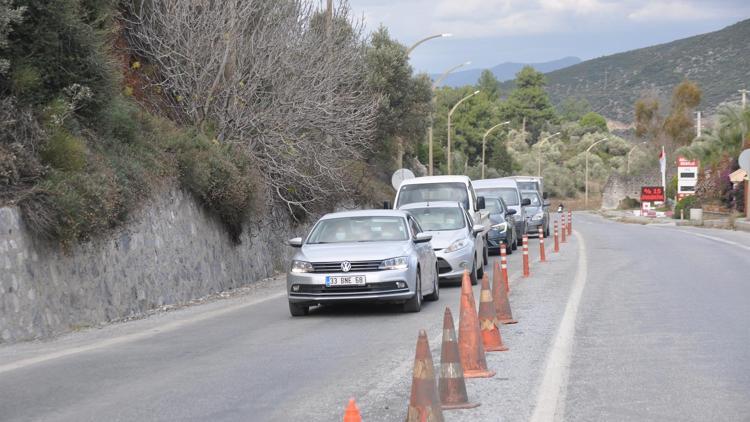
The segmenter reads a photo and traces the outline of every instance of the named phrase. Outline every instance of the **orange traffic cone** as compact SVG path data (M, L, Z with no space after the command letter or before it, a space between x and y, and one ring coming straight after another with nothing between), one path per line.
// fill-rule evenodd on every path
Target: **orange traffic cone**
M561 242L561 243L565 243L567 242L566 238L567 228L566 217L565 213L562 213Z
M451 311L446 306L444 318L443 334L441 352L441 365L438 386L441 405L443 410L454 409L465 409L477 407L480 403L469 403L468 396L462 368L453 320Z
M437 390L433 363L427 336L425 330L420 330L418 338L415 356L411 393L406 422L442 422L444 421Z
M540 226L538 230L538 235L540 250L540 262L546 262L546 258L544 240L543 228Z
M523 277L526 278L530 276L529 260L528 237L525 233L522 238L523 262Z
M499 329L496 323L496 309L492 298L492 294L489 285L489 279L486 272L482 279L481 285L479 310L478 315L483 343L486 352L499 351L507 351L508 349L503 343Z
M572 235L572 210L569 210L568 213L567 227L568 235Z
M558 228L558 222L559 221L555 220L554 225L554 252L557 253L559 252L559 247Z
M464 272L462 284L459 330L459 348L460 356L465 378L490 377L494 376L496 372L488 370L486 360L485 352L481 336L479 323L470 278L468 272Z
M507 324L514 324L518 322L513 319L507 292L502 283L496 264L493 271L492 295L496 313L496 319L498 323Z
M349 400L349 402L344 412L343 422L363 422L358 408L355 402L354 398Z

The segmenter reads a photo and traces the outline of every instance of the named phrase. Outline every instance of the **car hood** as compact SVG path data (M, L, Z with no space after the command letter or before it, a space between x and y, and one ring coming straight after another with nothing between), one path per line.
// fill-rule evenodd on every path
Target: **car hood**
M465 228L458 230L436 231L427 231L425 232L433 236L431 242L433 249L437 250L446 248L451 245L455 241L467 237L467 232Z
M314 244L306 244L303 246L295 259L305 260L311 262L335 262L347 260L348 261L373 261L408 255L411 241L395 241L393 242L372 242L350 243Z

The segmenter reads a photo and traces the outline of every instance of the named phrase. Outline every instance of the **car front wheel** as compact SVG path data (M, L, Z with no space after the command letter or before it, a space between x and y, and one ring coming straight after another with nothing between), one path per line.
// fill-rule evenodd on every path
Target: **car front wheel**
M308 315L309 311L309 306L305 305L300 305L295 303L289 302L289 309L292 316L296 317Z
M418 269L416 278L415 295L403 304L403 312L420 312L421 308L422 299L421 280L421 275Z

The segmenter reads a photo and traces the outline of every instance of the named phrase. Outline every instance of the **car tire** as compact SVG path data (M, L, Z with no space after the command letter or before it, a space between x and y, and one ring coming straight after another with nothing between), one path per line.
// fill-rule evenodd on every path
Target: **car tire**
M520 245L521 247L523 242L522 237L518 238L517 237L515 244L517 249Z
M433 283L434 287L434 288L433 292L429 295L425 296L425 300L430 301L438 301L439 299L439 280L437 270L438 272L437 266L435 269L435 274Z
M475 263L474 262L472 270L470 274L470 280L472 285L477 285L478 283L478 279L480 276L478 275L478 271Z
M512 250L517 250L518 244L518 238L517 233L516 233L510 246Z
M506 255L510 255L512 254L514 249L510 244L506 242ZM513 238L513 243L515 243L515 241Z
M421 311L422 300L421 281L421 275L419 270L417 270L416 279L416 284L415 293L413 297L406 301L403 305L403 312L415 313Z
M484 266L488 265L489 259L489 248L485 242L485 245L483 255L483 264Z
M296 317L305 316L309 314L309 306L307 305L302 305L290 302L289 301L289 306L290 314L294 317Z

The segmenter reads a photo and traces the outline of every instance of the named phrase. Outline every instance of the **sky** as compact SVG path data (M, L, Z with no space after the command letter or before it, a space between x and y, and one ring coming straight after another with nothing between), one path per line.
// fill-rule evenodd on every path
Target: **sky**
M368 33L382 24L388 28L392 36L407 46L427 36L440 33L452 33L451 37L432 40L421 45L411 53L411 64L419 72L438 73L466 61L473 62L468 68L488 68L503 62L537 63L575 55L584 60L670 41L717 30L750 17L750 0L349 0L353 15L363 20Z

